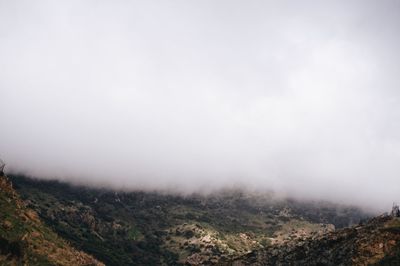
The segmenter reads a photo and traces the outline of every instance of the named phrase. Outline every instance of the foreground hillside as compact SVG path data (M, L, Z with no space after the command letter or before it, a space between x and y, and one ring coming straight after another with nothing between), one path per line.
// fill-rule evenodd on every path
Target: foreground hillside
M243 265L400 265L400 217L383 216L372 219L365 224L343 229L307 239L290 241L277 245L251 252L232 261L228 261L227 265L234 265L238 266Z
M357 208L346 207L322 202L302 202L286 199L276 199L270 195L253 194L249 195L240 191L223 191L207 196L194 195L185 197L145 192L134 192L126 193L72 186L54 181L39 181L19 176L11 176L16 188L27 205L38 213L41 219L61 236L69 241L77 248L91 254L108 265L214 265L243 258L242 262L247 263L247 254L281 245L288 242L311 238L317 239L321 236L340 228L355 224L368 216Z
M104 265L91 256L83 252L78 251L70 246L66 241L62 239L47 226L42 222L35 211L25 206L13 188L11 183L6 176L0 176L0 265Z

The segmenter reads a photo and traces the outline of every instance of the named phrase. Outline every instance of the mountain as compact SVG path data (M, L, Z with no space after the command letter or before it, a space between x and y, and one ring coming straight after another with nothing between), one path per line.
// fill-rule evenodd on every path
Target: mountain
M105 265L91 256L74 248L66 241L61 238L50 228L42 221L35 211L24 204L14 189L9 179L5 175L0 175L0 265L100 265Z
M254 251L226 263L228 265L324 265L400 265L400 218L387 215L384 215L374 218L363 224L330 232L319 236L285 242L279 245L274 245L267 248Z
M291 242L297 247L297 241L315 243L325 237L368 218L372 215L354 207L343 206L325 202L301 201L279 198L270 193L250 193L239 190L229 190L219 191L209 195L194 195L184 196L141 191L131 192L118 192L105 189L96 189L53 181L36 180L13 174L11 178L25 205L37 212L41 220L59 235L70 242L76 249L85 251L108 265L212 265L238 263L246 264L258 259L261 266L264 258L270 261L268 250L288 245L288 251ZM292 257L290 262L294 262L298 257Z

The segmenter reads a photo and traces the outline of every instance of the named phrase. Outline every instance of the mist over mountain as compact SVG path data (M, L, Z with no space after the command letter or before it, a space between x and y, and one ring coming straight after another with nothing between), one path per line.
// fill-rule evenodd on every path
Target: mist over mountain
M400 139L400 70L399 63L400 1L280 1L276 3L265 1L153 1L137 2L115 1L69 1L64 3L49 1L0 1L0 156L7 164L7 171L89 185L129 190L165 190L183 193L208 192L228 187L240 187L252 190L271 190L294 197L322 199L355 204L386 210L395 200L399 201Z

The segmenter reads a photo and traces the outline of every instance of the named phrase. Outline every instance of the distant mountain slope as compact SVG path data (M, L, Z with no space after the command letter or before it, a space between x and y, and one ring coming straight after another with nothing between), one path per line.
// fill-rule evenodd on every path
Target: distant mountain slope
M316 236L358 222L368 215L356 208L318 202L302 202L285 199L278 200L267 194L248 194L237 190L223 191L207 196L196 195L186 196L169 195L147 192L131 192L127 193L73 186L55 181L41 181L14 175L12 178L16 188L28 206L36 210L41 218L62 237L68 240L76 247L89 253L109 265L215 265L224 259L232 259L258 249L279 244L294 238L303 238L309 236Z
M226 265L311 265L385 265L400 265L400 218L385 216L382 216L372 219L365 224L339 230L315 237L302 240L291 241L255 251L240 257L232 261L228 261Z
M0 175L0 265L100 265L105 265L86 253L78 251L70 246L66 241L62 239L47 226L43 224L35 211L26 207L13 188L11 183L7 177Z

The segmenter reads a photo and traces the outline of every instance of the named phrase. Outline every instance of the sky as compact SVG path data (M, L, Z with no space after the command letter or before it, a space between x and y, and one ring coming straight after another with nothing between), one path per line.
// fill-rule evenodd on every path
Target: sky
M291 196L330 200L386 209L395 201L400 201L400 53L400 1L340 1L238 1L234 0L200 1L187 0L155 1L12 1L0 0L0 156L7 164L6 170L49 179L55 178L74 183L128 190L165 190L186 193L210 191L231 187L276 191Z

